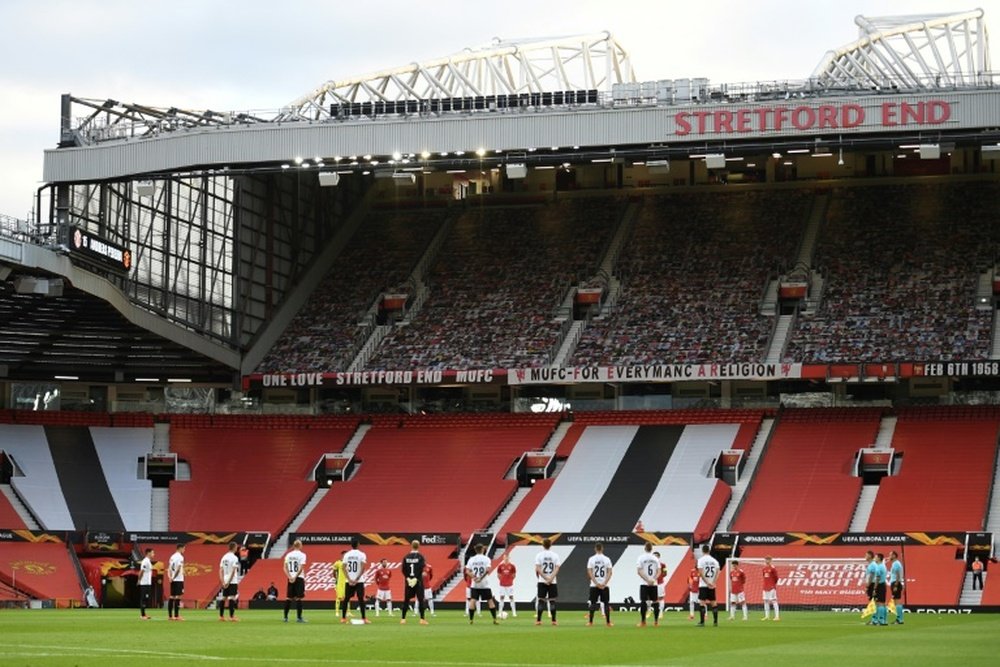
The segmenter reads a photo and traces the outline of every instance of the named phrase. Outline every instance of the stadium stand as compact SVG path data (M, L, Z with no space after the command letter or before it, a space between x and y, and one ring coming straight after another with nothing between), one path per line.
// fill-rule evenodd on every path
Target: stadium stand
M702 516L710 509L709 515L718 513L708 531L704 531L695 539L702 539L713 530L730 495L729 486L714 477L713 464L721 449L730 449L739 427L735 424L723 425L697 425L685 427L675 450L669 461L657 487L639 518L647 530L669 532L698 532L697 528L702 522Z
M742 532L762 532L795 530L816 531L847 531L861 488L861 479L852 475L852 464L857 450L870 445L875 441L881 413L879 409L863 408L789 409L781 412L752 484L736 517L733 529Z
M555 426L558 415L514 415L466 414L373 418L372 428L366 433L356 453L361 465L355 476L346 483L336 483L301 525L301 532L363 532L371 530L401 532L457 532L465 536L488 525L516 491L517 481L503 477L523 451L540 448Z
M544 498L530 500L537 509L522 523L525 531L547 531L620 530L626 523L629 528L641 519L648 530L708 533L713 530L728 498L728 486L713 478L711 464L721 449L749 449L760 423L763 411L678 410L674 411L576 413L572 426L557 449L557 456L567 457L566 464L552 485L534 489L528 498L545 492ZM621 463L640 432L648 435L650 452L662 454L656 461L646 458L638 459L638 470L621 470ZM614 503L606 508L609 515L602 519L597 511L605 493L614 489ZM621 504L629 492L639 493L629 513ZM652 476L640 490L636 476ZM520 528L513 521L513 515L507 525ZM615 484L618 474L624 477Z
M124 524L106 478L89 428L74 426L45 426L45 435L59 481L60 488L73 520L72 527L79 529L98 528L106 530L124 530Z
M74 524L67 502L61 491L60 482L43 427L26 425L5 425L0 428L0 447L13 457L24 476L12 477L11 485L44 529L51 530L72 528Z
M95 426L112 426L112 419L119 418L125 420L130 420L138 417L130 415L113 415L107 412L63 411L7 410L0 413L0 423L13 423L27 425L76 426L80 427Z
M325 418L310 429L279 427L284 422L276 419L274 428L253 428L253 420L244 420L241 428L226 425L230 420L215 418L222 426L171 429L171 450L190 465L191 481L172 481L170 487L170 530L209 530L227 531L243 528L266 531L276 536L303 506L317 486L310 476L321 455L341 451L357 426L357 418Z
M27 527L4 493L0 493L0 528L11 529L22 529Z
M152 449L152 428L118 428L69 425L74 419L43 426L0 425L0 447L11 454L24 475L11 478L12 485L46 529L150 530L151 485L149 481L139 478L138 460Z
M752 443L764 414L762 410L705 410L621 411L596 411L575 413L573 423L560 442L556 452L557 458L573 460L572 454L584 433L590 426L606 426L635 427L645 425L732 424L737 428L736 435L728 445L719 442L718 449L728 447L747 450ZM537 481L518 507L501 528L498 537L504 540L507 533L521 531L536 512L556 480L551 478ZM724 507L723 495L728 497L727 490L715 485L699 521L685 531L695 530L699 535L714 528ZM580 476L578 482L582 487L586 487L586 466L583 461L574 464L570 471L579 466ZM600 463L595 451L583 455ZM564 467L559 476L564 478L567 471ZM653 525L667 517L658 516ZM611 473L606 470L598 475Z
M568 199L548 206L470 209L455 224L427 278L431 292L421 311L408 326L399 327L386 338L368 365L368 369L457 368L536 367L550 362L560 331L560 324L552 319L571 285L591 277L596 271L600 253L606 246L620 210L613 198Z
M533 484L531 489L500 529L497 536L498 540L505 541L507 533L522 531L526 522L534 513L554 483L554 478L539 479Z
M0 558L0 581L8 586L39 600L54 600L57 606L65 607L80 603L82 591L76 568L66 544L53 542L5 542L2 547L3 558Z
M984 574L984 586L981 601L981 605L996 606L1000 606L1000 576L997 575L997 562L991 562Z
M593 426L586 429L580 437L564 467L535 511L525 524L524 530L528 532L561 531L582 532L590 517L608 489L639 428L638 426ZM623 517L622 521L627 522L629 517Z
M757 313L768 280L790 266L814 194L809 189L771 191L753 190L655 196L645 199L633 235L623 250L614 272L622 281L623 291L610 317L589 322L570 360L570 365L614 364L685 363L762 361L773 322Z
M765 411L757 409L723 409L677 409L671 410L586 411L574 413L573 426L560 445L559 453L567 455L572 446L571 433L588 425L606 425L623 424L646 425L671 425L739 423L740 428L732 444L733 448L746 450L751 446Z
M995 182L945 182L836 189L818 242L814 264L824 277L825 289L817 315L799 318L784 355L785 360L827 362L850 361L962 360L990 358L991 312L974 308L978 275L994 263L992 244L983 240L995 238L998 221L991 203L1000 195L1000 186Z
M358 325L365 321L365 315L380 294L388 290L412 294L412 288L405 284L411 271L449 212L445 209L390 212L382 210L370 213L310 297L259 366L259 372L330 371L346 370L352 354L370 331L368 327Z
M970 406L958 407L941 406L896 409L898 419L893 438L893 448L903 456L899 474L883 478L867 526L868 532L903 531L979 531L984 529L997 452L997 439L1000 428L1000 410L993 406Z
M126 531L150 531L152 489L150 481L138 477L138 459L152 452L153 432L151 428L131 428L119 427L113 428L93 427L90 432L110 492Z

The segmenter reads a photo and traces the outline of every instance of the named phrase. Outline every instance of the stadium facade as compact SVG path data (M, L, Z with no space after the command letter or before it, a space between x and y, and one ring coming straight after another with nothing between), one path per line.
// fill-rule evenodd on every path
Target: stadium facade
M575 328L565 325L547 363L502 367L367 368L364 364L386 335L384 327L362 324L349 365L266 370L261 363L371 209L385 208L543 202L599 190L622 195L741 184L748 188L843 183L858 179L945 175L957 178L992 178L1000 141L1000 105L982 10L951 14L857 19L859 39L825 54L806 80L716 84L703 79L638 80L625 47L607 33L491 44L442 58L325 84L273 112L190 110L63 96L60 145L47 151L34 224L8 220L2 244L11 328L4 333L1 369L7 379L6 404L25 403L13 383L77 384L76 395L103 395L106 385L145 403L172 382L237 390L240 394L319 408L325 388L396 386L411 394L420 385L485 385L484 402L509 405L531 385L576 387L554 393L606 405L603 384L669 383L667 394L686 388L689 399L728 400L741 392L765 401L783 381L791 388L822 384L835 395L847 384L945 377L931 392L947 392L952 378L995 378L1000 368L986 358L914 358L902 363L809 363L780 356L747 361L721 357L697 365L664 358L645 364L574 364L558 358ZM775 290L795 289L801 277L789 266L773 280ZM62 302L49 322L20 316ZM571 320L555 303L547 316ZM761 311L781 305L763 295ZM350 401L370 401L370 395L353 393Z

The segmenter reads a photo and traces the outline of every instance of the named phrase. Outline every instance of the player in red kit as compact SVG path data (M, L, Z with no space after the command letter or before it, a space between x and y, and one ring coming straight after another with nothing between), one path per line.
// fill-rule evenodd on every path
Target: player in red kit
M779 578L778 572L772 565L772 558L769 556L765 558L765 565L762 571L763 582L762 583L762 592L764 611L764 617L760 620L769 620L769 608L773 605L774 613L774 621L780 620L776 586Z
M380 616L380 601L385 601L388 615L392 616L392 599L390 587L392 572L386 559L382 559L374 574L374 578L376 586L375 607L376 616Z
M700 576L697 567L691 569L688 578L689 600L689 620L693 620L695 608L699 601L699 584Z
M732 559L729 564L729 578L730 584L729 605L729 619L734 620L737 605L742 605L742 612L744 621L748 620L748 612L745 594L746 573L740 568L738 560Z
M659 573L656 579L657 592L660 616L663 616L663 612L665 604L665 583L668 570L666 566L662 561L661 556L659 552L654 551L653 554L659 562Z
M427 604L431 612L431 616L436 616L434 605L434 594L432 586L433 574L433 569L430 563L425 563L422 576L424 591L425 604Z
M504 610L505 598L509 600L511 608L511 613L513 617L517 617L514 598L514 579L516 575L516 566L509 562L509 555L506 551L502 556L501 563L497 566L496 571L498 579L498 583L499 615L504 619Z

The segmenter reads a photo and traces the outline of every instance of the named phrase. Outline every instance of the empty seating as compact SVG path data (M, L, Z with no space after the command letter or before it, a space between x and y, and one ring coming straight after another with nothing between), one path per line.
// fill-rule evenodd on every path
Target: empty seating
M875 441L880 419L879 409L793 409L783 411L780 415L751 487L735 520L734 529L743 532L762 532L795 530L816 531L844 531L848 529L861 489L861 479L852 475L854 456L859 448L869 446Z
M336 484L301 525L301 532L358 532L367 531L420 532L424 531L469 533L487 526L516 490L517 481L503 477L523 451L539 448L552 431L557 417L542 415L491 416L477 425L451 425L449 415L425 417L384 419L376 422L366 434L356 453L361 468L349 482Z
M990 569L985 570L984 577L984 587L981 602L982 605L995 606L1000 606L1000 570L996 563L990 563Z
M10 587L27 594L33 598L45 600L54 599L57 606L66 607L79 603L82 597L82 590L75 565L66 544L49 542L3 542L0 546L0 581Z
M622 516L616 519L620 528L630 529L641 516L647 530L670 530L706 534L715 528L730 494L729 486L713 478L708 468L720 450L728 448L749 449L765 413L761 410L707 410L615 411L578 412L556 450L557 457L568 460L556 479L539 480L502 528L499 537L522 530L583 531L615 476L627 448L642 425L695 425L684 429L655 489L651 486L634 516Z
M310 475L322 454L341 451L355 428L303 429L219 428L171 428L171 450L190 464L191 480L170 482L170 530L262 530L277 535L301 508L317 487Z
M152 487L149 480L139 478L138 461L152 450L153 428L104 428L97 427L89 429L108 487L126 530L131 531L150 531Z
M564 467L529 520L525 523L524 530L529 532L560 531L581 532L605 493L638 430L639 426L592 426L585 429Z
M111 426L111 414L106 412L54 411L11 410L9 414L11 423L30 425L79 426Z
M0 528L5 529L13 529L26 528L25 524L4 493L0 493Z
M867 531L978 531L984 528L997 453L997 438L1000 427L1000 412L995 408L958 408L952 416L948 408L899 410L892 445L902 461L898 475L883 478L867 527Z
M61 490L59 479L46 436L44 428L40 426L18 425L0 426L0 447L13 457L23 474L12 478L11 484L45 530L70 529L74 527L73 519Z
M669 532L694 532L710 500L717 491L723 493L727 501L729 486L714 477L713 464L721 449L730 449L739 427L738 423L719 425L692 425L685 428L657 487L640 518L646 530ZM712 505L713 512L719 502Z

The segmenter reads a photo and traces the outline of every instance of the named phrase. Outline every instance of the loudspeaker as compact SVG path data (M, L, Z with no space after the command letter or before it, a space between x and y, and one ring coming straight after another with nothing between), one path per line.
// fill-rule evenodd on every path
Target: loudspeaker
M923 144L919 146L919 153L920 159L936 159L940 158L940 145L936 144Z
M333 187L338 185L341 176L335 172L318 172L319 185L322 187Z
M509 179L522 179L526 177L527 171L526 165L522 163L511 163L506 165L506 174Z
M705 156L706 167L710 169L718 169L725 168L725 154L709 154Z
M18 276L14 282L14 292L20 294L35 294L53 297L58 297L63 295L64 284L62 279L52 279L38 278L31 276Z
M646 162L647 170L652 174L658 174L669 173L670 169L670 165L668 160L662 159L664 160L649 160Z
M155 187L153 181L150 181L138 181L135 190L138 197L152 197L155 191Z

